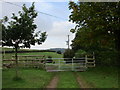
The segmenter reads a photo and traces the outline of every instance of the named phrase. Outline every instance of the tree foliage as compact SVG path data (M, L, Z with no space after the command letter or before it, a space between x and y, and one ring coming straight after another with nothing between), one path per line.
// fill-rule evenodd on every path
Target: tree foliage
M66 49L63 55L63 57L66 59L63 59L67 62L65 63L69 63L73 60L71 58L75 57L74 56L74 51L71 49Z
M8 18L6 17L3 19L4 21L5 22L8 22L8 23L7 24L6 26L5 23L2 26L3 26L2 29L2 45L5 46L12 46L16 48L20 48L21 47L26 48L24 47L29 48L30 48L30 45L35 45L35 43L42 44L42 42L44 42L46 38L47 34L46 36L46 32L41 33L39 30L35 35L35 30L37 27L38 26L34 23L34 19L37 17L37 13L35 10L34 2L30 8L27 8L24 3L24 6L23 4L22 10L24 11L20 11L18 12L19 16L18 16L13 13L11 18L11 22L10 20L9 23L8 21Z
M113 50L114 52L115 48L119 53L120 49L120 14L120 2L81 2L73 3L75 2L70 2L69 5L69 9L71 9L71 15L69 17L72 22L76 23L76 27L73 29L71 29L71 32L76 33L76 35L74 39L72 44L72 48L77 51L77 50L82 49L83 49L87 51L95 51L99 52L104 49L106 49L110 51Z

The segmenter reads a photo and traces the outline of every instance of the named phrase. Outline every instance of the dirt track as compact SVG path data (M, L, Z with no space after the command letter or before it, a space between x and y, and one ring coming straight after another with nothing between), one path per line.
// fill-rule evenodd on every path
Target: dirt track
M47 86L46 88L57 88L57 85L59 80L58 75L54 76L53 78Z
M79 82L80 88L93 88L91 86L87 84L85 80L79 75L76 73L74 73L76 77L78 84Z
M81 89L82 88L94 88L92 87L86 83L86 81L79 75L75 72L74 74L77 81ZM54 76L53 78L47 86L48 87L45 87L49 89L50 88L57 88L57 86L59 79L58 75Z

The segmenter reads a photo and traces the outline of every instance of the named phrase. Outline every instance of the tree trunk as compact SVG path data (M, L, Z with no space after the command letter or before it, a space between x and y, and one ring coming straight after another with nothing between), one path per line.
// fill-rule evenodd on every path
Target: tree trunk
M18 59L17 54L18 48L16 44L15 49L15 54L16 66L15 68L16 72L16 79L18 76Z

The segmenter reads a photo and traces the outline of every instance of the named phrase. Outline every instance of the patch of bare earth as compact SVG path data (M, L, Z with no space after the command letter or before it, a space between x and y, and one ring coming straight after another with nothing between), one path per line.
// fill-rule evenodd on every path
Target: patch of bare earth
M80 88L94 88L88 84L81 76L76 73L75 74L77 81L80 86Z
M57 88L58 81L59 79L57 75L53 77L53 78L47 86L46 88Z

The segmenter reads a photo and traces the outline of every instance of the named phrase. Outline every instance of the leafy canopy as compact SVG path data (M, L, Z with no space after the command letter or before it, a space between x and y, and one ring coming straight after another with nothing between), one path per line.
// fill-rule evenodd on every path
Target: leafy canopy
M87 53L95 52L96 59L96 63L100 63L100 62L110 64L108 65L115 63L116 65L119 63L117 63L120 57L120 2L81 2L73 3L75 2L70 2L69 5L69 9L71 10L71 14L69 17L72 22L76 23L76 27L75 28L70 30L71 32L76 34L74 39L72 42L72 48L78 53L80 49L87 51Z
M77 24L76 25L75 29L71 29L71 32L76 33L76 35L73 41L73 42L72 46L77 49L78 48L79 50L79 47L89 47L98 46L102 48L104 47L107 48L107 47L110 48L110 47L113 48L115 47L114 43L118 42L119 35L117 34L120 34L120 29L119 31L120 25L120 2L113 2L115 3L107 2L77 2L79 3L70 2L69 5L69 9L71 9L70 21L71 21ZM117 46L119 45L117 44L116 44Z
M41 31L37 31L39 32L35 33L35 28L36 30L37 26L34 22L34 21L37 16L37 12L35 11L35 7L33 2L32 5L32 6L28 8L24 5L26 4L23 5L22 9L23 10L18 12L18 16L13 13L11 19L11 21L8 21L8 18L6 17L5 16L2 22L2 46L12 46L16 48L20 48L21 47L26 48L24 47L29 48L30 48L30 45L35 45L35 43L42 44L45 40L47 37L46 32L42 32L41 34Z

